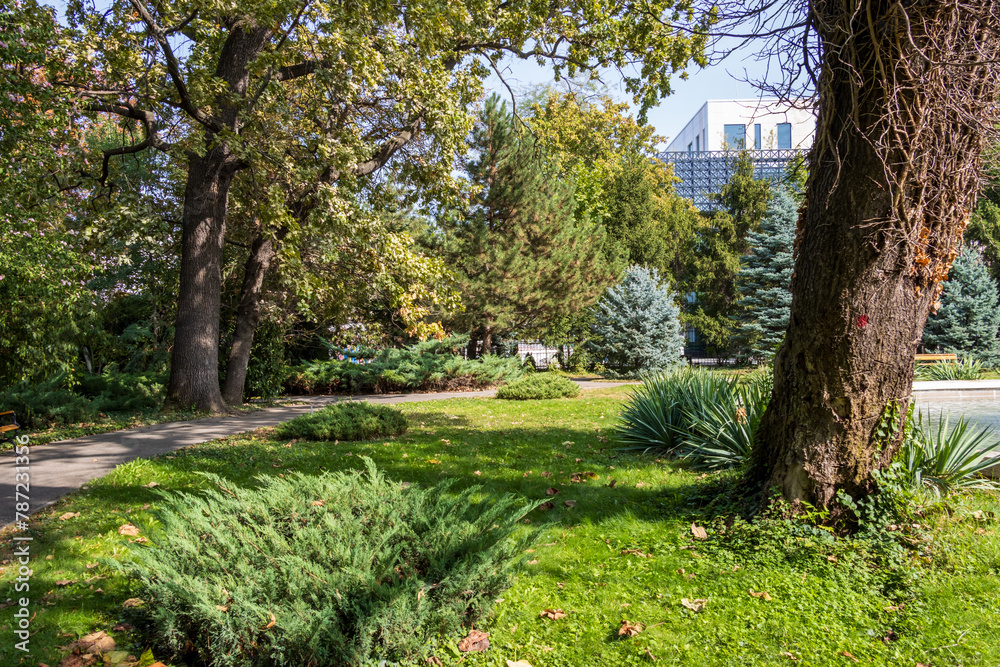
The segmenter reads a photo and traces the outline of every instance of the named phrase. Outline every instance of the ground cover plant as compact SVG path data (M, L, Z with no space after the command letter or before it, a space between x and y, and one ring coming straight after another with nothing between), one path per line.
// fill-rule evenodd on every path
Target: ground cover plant
M406 431L408 425L405 415L398 410L387 406L351 401L337 403L330 405L308 415L303 415L278 425L275 429L275 437L286 439L298 438L313 441L345 441L364 440L380 437L388 437L400 435Z
M512 400L534 400L577 397L580 393L579 385L563 376L553 373L537 373L524 376L499 388L496 395L497 399Z
M542 501L527 503L514 493L484 500L475 486L450 494L452 483L442 482L428 489L388 479L366 458L364 472L263 478L258 488L232 488L227 480L213 475L207 479L215 487L203 494L166 495L148 534L155 545L134 547L121 569L140 584L144 615L169 651L215 667L248 667L258 665L359 664L372 659L418 657L428 637L459 631L464 623L478 623L493 607L495 598L510 586L514 573L527 559L523 551L535 536L517 530L520 519Z
M286 389L292 394L354 393L381 393L401 391L435 391L481 389L517 379L525 372L518 357L505 358L489 355L479 360L468 360L457 354L468 342L468 337L459 336L439 341L433 339L403 348L387 348L379 350L336 350L344 359L324 359L290 368L285 383Z
M967 357L959 362L940 362L917 366L915 370L915 380L924 381L957 380L977 380L983 377L985 370L984 364L980 361L971 357Z
M524 553L529 560L511 588L497 596L493 614L475 626L489 633L490 649L478 655L458 651L459 633L445 633L426 642L427 652L446 665L493 667L522 659L537 667L676 665L694 666L803 664L840 667L857 664L882 665L997 665L1000 661L995 622L1000 610L1000 591L995 585L1000 554L1000 499L990 491L957 491L942 502L920 493L907 524L882 521L892 513L883 506L857 509L871 519L869 535L859 538L830 533L778 509L754 520L737 519L727 491L733 472L704 473L663 457L623 452L607 436L632 387L585 390L579 398L525 402L470 398L401 405L412 427L404 436L328 446L274 439L271 428L190 447L162 457L129 463L37 516L32 525L32 652L20 663L57 665L67 652L59 650L92 631L105 631L135 657L152 645L156 658L171 663L133 605L140 589L104 563L103 558L119 560L147 535L147 523L164 501L158 491L204 493L212 486L201 472L217 473L236 489L257 487L256 477L364 470L360 456L370 456L389 479L430 488L443 479L456 479L455 492L478 485L477 500L510 493L551 503L530 513L520 531L542 530ZM17 566L5 539L0 576L7 584L17 578ZM0 644L0 664L17 664L22 657L9 642ZM0 632L10 632L11 615L0 616Z

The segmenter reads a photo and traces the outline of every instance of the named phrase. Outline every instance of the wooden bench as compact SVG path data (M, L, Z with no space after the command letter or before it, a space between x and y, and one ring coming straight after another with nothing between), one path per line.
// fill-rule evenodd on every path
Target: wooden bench
M9 421L12 423L4 423L0 424L0 440L4 440L8 438L7 433L18 429L19 427L17 422L15 413L12 411L0 412L0 421Z
M932 354L916 354L915 360L917 365L930 365L943 362L958 362L957 355L953 353L934 353Z

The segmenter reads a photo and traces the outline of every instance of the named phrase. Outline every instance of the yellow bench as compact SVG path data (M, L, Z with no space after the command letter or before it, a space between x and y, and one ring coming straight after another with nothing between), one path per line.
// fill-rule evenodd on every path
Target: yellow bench
M934 353L932 354L916 354L915 360L917 365L929 365L942 362L958 362L957 355L953 353Z
M5 419L8 415L14 423L7 424L0 424L0 436L11 431L17 430L19 426L16 421L16 417L13 411L0 412L0 419Z

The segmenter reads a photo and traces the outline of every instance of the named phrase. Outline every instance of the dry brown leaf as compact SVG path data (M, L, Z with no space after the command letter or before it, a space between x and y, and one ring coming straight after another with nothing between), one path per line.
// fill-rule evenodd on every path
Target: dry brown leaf
M434 665L437 667L441 667L443 663L442 663L440 659L435 656L430 656L425 659L425 663L430 665Z
M845 650L838 653L841 655L850 659L856 663L860 663L860 660L847 651Z
M546 490L546 495L552 496L561 493L558 489L551 487Z
M60 521L65 521L72 518L78 517L81 514L78 512L67 512L58 517Z
M529 662L525 660L521 660L517 661L506 660L506 667L533 667Z
M545 618L551 620L557 620L562 618L566 618L568 615L560 609L546 609L539 613L539 618Z
M794 661L800 660L799 659L799 658L789 652L780 652L779 655L783 657L786 657Z
M650 649L647 646L644 650L646 657L655 662L657 659L655 655L651 653Z
M681 601L682 606L696 613L699 613L703 611L708 601L707 599L698 599L690 600L684 597Z
M323 506L325 505L325 501L323 500L315 500L311 502L312 506Z
M45 556L45 560L54 560L55 556L50 554L50 555Z
M151 481L150 483L143 485L143 487L148 488L154 488L160 485L156 482L155 481Z
M538 560L537 559L533 559L533 560L527 562L527 565L534 565L538 564Z
M827 557L827 561L834 563L838 562L836 555L831 555Z
M645 486L646 484L642 482L638 482L640 483L636 483L635 486L637 488L641 488Z
M577 503L577 501L575 500L568 500L564 501L565 506L569 508L573 508Z
M538 506L538 509L542 511L547 511L552 509L556 506L550 501L546 501Z
M581 477L581 473L572 473L570 481L574 483L580 483L583 481Z
M551 477L552 473L548 471L546 471L541 473L540 472L541 477L546 478Z
M749 590L749 594L754 597L763 599L767 601L771 601L772 597L766 592L762 591L756 592L751 588Z
M473 628L469 631L468 635L459 642L458 647L461 652L479 652L484 651L489 648L489 634Z
M481 474L482 474L480 470L475 470L473 474L477 476L481 476Z
M128 523L121 526L118 531L120 535L127 536L139 536L139 529L135 526L129 523Z
M618 483L616 479L611 479L607 485L610 488L614 488L618 485L616 484Z
M226 605L215 605L216 609L222 612L227 612L230 606Z
M86 569L92 569L98 566L98 564L96 563L89 563L91 564L86 564Z
M137 598L131 598L126 600L122 604L123 608L138 607L144 605L144 600Z
M269 612L270 619L268 623L264 626L263 625L262 629L268 629L272 627L276 624L276 619L274 615L274 614Z
M651 558L654 556L647 554L643 553L640 549L625 549L620 552L621 555L635 555L644 558Z
M79 649L81 653L99 654L114 651L116 647L115 640L103 631L98 631L84 636L73 645L75 649Z
M62 580L58 580L54 582L56 586L65 586L77 583L77 580L73 580L63 579Z
M617 635L622 636L634 637L643 631L643 626L639 623L632 624L623 619L620 627Z
M704 528L693 523L691 526L691 532L694 538L702 541L708 538L707 532Z
M522 477L526 477L531 474L534 471L528 470L527 471L523 473Z
M113 631L118 632L126 632L132 630L133 626L127 623L117 623L112 629Z

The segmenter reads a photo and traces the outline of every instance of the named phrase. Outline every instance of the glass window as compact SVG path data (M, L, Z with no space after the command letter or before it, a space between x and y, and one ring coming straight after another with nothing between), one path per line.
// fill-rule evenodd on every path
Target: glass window
M754 147L757 151L762 149L762 137L761 124L758 123L754 125Z
M729 150L743 150L746 146L746 128L744 125L726 124L724 127L724 134L725 148Z
M692 154L693 144L689 143L687 147L687 149L689 156Z
M777 125L777 145L778 149L792 149L791 124L789 123L781 123Z
M701 149L700 140L701 138L699 134L695 139L695 151L700 153Z

